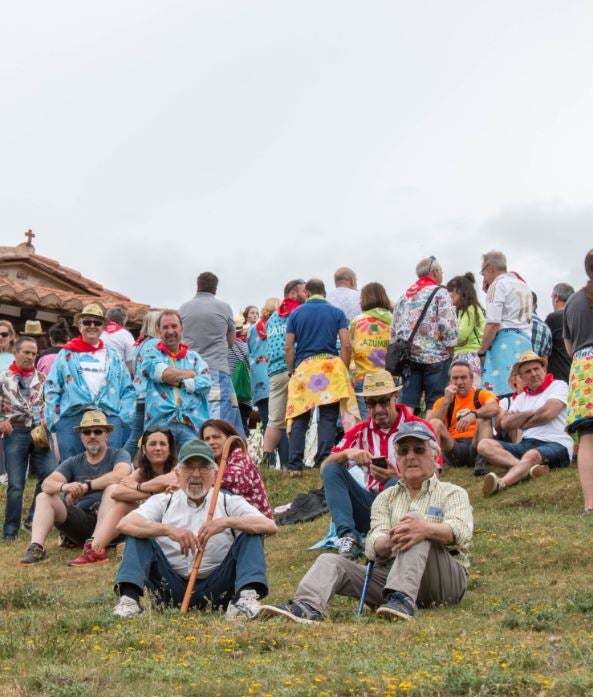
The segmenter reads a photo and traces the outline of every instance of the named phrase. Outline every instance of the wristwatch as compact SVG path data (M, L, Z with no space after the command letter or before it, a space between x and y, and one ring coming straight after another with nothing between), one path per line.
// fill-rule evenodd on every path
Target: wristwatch
M88 492L92 491L92 480L89 479L85 479L83 483L87 486L88 490Z

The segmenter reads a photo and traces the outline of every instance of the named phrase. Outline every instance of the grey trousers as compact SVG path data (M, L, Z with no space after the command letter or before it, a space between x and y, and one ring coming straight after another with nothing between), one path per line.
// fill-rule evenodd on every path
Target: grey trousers
M393 560L376 561L368 587L366 602L372 608L378 607L391 592L398 591L406 594L422 608L435 604L455 604L461 600L467 588L467 573L443 545L425 540L415 545L407 551L398 553ZM298 602L305 602L318 611L324 613L333 595L338 594L360 599L366 567L332 553L319 556L300 582L293 599Z

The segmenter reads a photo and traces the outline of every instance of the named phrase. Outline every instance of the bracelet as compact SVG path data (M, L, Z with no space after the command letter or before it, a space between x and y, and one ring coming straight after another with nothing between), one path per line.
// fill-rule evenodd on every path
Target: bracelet
M138 483L136 488L138 492L143 493L141 488L142 482L140 482Z
M88 488L88 492L92 491L92 486L91 484L92 480L88 479L83 482L87 487Z
M63 489L64 485L68 482L62 482L59 489L59 492L63 492Z

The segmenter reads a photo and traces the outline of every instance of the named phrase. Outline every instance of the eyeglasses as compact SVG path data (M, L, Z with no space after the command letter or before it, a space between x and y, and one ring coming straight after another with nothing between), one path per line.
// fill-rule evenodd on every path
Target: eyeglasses
M10 335L10 333L8 332L0 332L0 337L5 338L9 337Z
M433 266L433 265L436 261L436 257L431 255L429 258L430 262L430 264L428 270L427 275L429 274Z
M87 327L90 326L101 326L104 324L103 320L99 319L84 319L80 321L82 325Z
M84 436L88 436L93 435L97 436L101 435L106 432L104 429L82 429L81 432Z
M303 279L297 279L286 289L286 293L287 295L295 288L299 285L303 285L307 282Z
M407 456L411 449L416 455L422 455L428 450L428 446L416 445L414 446L401 446L397 447L396 451L398 456Z
M489 264L484 264L481 269L480 271L480 275L484 276L484 271L485 273L486 268L488 268Z
M197 470L200 474L204 474L214 469L211 464L197 464L195 465L187 463L184 463L179 466L179 469L185 474L190 474Z
M367 407L371 409L377 406L384 406L388 404L391 400L391 395L378 398L365 398L365 403Z

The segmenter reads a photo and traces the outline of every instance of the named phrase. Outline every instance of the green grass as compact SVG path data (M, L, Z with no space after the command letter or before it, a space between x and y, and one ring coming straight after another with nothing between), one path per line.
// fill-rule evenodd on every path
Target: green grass
M592 517L581 517L582 503L576 472L573 467L484 501L479 483L466 471L448 470L447 477L467 488L474 506L475 528L469 591L460 606L421 611L414 623L387 623L369 614L357 620L355 601L336 597L325 622L314 626L297 625L280 620L233 625L216 613L191 613L183 616L174 610L159 612L148 604L143 618L122 622L110 615L116 601L111 589L117 563L72 570L64 564L77 553L58 549L55 535L48 542L50 561L29 569L14 566L27 545L27 537L2 547L0 566L0 696L50 695L54 697L211 695L232 696L242 695L307 696L342 695L581 695L593 693L593 591L591 580ZM280 528L279 534L266 542L271 602L285 602L317 554L306 549L327 532L328 516L307 524ZM265 475L273 505L291 500L297 492L319 486L317 473L310 473L302 480L288 480L276 472ZM5 489L0 492L2 507Z

